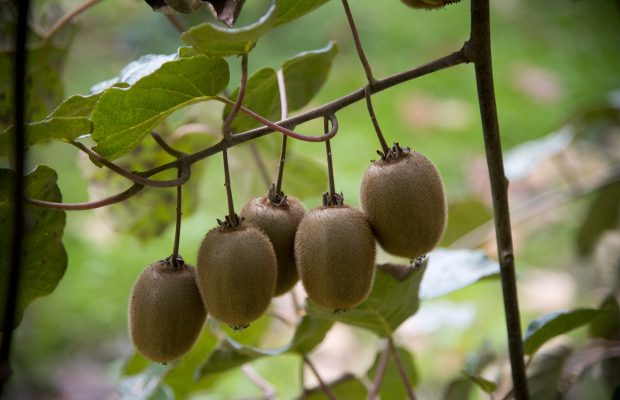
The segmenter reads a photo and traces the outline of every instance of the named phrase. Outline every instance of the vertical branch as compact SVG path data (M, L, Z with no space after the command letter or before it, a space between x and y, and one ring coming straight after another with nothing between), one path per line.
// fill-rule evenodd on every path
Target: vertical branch
M12 241L10 255L10 269L8 279L6 298L2 299L5 305L4 316L2 323L2 337L0 347L0 396L11 374L10 355L12 336L15 319L22 258L24 215L24 199L25 185L24 180L25 154L25 137L26 133L25 124L25 75L27 59L26 44L27 40L28 19L30 0L15 1L15 6L17 10L17 23L15 43L15 59L13 73L15 133L13 147L15 163L15 169L13 185L13 214L11 235Z
M368 396L368 400L375 400L378 398L381 385L384 378L387 367L387 364L390 352L390 348L389 343L386 342L385 349L382 351L380 360L379 361L379 365L376 372L371 391Z
M182 185L178 185L176 189L177 200L176 205L176 215L175 234L174 238L173 251L171 257L171 263L175 268L179 267L180 262L179 255L180 233L181 229L182 209ZM177 177L182 177L182 171L180 167L178 170Z
M471 11L471 35L468 51L475 64L475 71L487 161L491 186L497 244L500 267L508 341L513 383L516 399L520 400L529 399L523 353L520 316L517 291L508 197L508 182L504 172L502 153L494 89L491 54L490 31L490 13L489 0L472 0Z
M402 362L393 341L391 336L387 338L387 344L389 349L391 353L400 376L405 388L408 400L416 400L416 397L406 372L402 364Z
M371 89L369 85L365 89L365 95L366 103L368 111L370 117L378 139L382 148L383 155L387 157L388 153L390 150L383 135L379 124L375 114L371 99L371 92L370 94Z
M324 392L327 397L331 400L338 400L335 394L329 385L325 383L325 382L320 375L316 367L307 356L304 355L303 358L304 363L309 366L318 381L320 386Z

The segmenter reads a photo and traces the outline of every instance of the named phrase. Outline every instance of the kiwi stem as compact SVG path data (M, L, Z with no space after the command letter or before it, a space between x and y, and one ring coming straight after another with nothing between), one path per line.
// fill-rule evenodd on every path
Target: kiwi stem
M70 23L73 19L85 11L101 2L103 0L89 0L79 5L71 11L66 14L59 19L45 35L44 37L43 46L49 43L55 35L61 31L63 27Z
M330 203L336 204L335 197L336 193L335 186L332 157L331 145L329 139L325 143L326 149L327 165L328 169L329 191L329 197ZM327 133L329 129L329 123L327 118L324 118L324 131Z
M282 139L281 149L275 188L275 194L279 195L281 192L282 181L287 148L287 136L283 134ZM286 89L283 72L281 68L277 74L280 98L281 108L281 119L284 120L288 117L288 105Z
M248 76L247 72L248 68L248 54L244 53L242 56L241 65L241 78L237 98L234 103L232 109L230 113L225 120L221 130L225 140L229 140L231 136L231 132L230 132L232 124L238 113L241 107L245 94L247 86L247 80Z
M390 352L393 358L401 379L403 382L407 395L407 399L411 400L415 400L416 398L415 394L412 388L408 377L396 348L393 340L391 336L388 336L387 341L387 345Z
M165 15L170 22L179 33L184 33L187 29L187 28L181 19L175 14L170 14L166 13Z
M368 82L371 86L376 81L373 76L372 71L370 65L366 56L357 30L356 25L347 0L341 0L347 17L348 22L354 41L357 52L360 60L362 64L365 71Z
M382 352L378 367L376 372L375 377L371 391L368 396L368 400L376 400L378 397L380 388L385 375L386 370L390 352L390 347L388 343L386 343L385 348Z
M277 398L276 391L272 385L268 382L249 364L244 364L241 368L243 372L263 393L264 399L269 400L274 400Z
M390 150L387 144L382 132L375 113L371 98L371 89L369 84L365 90L365 95L366 103L368 111L370 117L378 139L382 148L384 156L387 156Z
M175 232L171 262L174 268L179 268L178 262L180 238L181 227L182 211L182 186L177 186L176 191L177 198L176 207L176 219ZM179 169L177 174L179 177L182 175L182 171L183 170Z
M228 163L227 148L222 151L223 158L223 162L225 179L225 184L227 196L228 210L228 215L230 223L234 226L238 225L237 217L234 208L234 206L230 178L229 167Z
M471 33L470 40L465 46L467 58L474 62L478 96L492 197L495 228L502 287L509 353L515 398L519 400L528 400L529 396L523 348L517 290L508 195L508 181L505 176L497 111L494 90L490 30L490 11L489 0L471 0Z
M305 364L309 367L315 376L318 381L320 386L324 392L327 397L331 400L337 400L336 396L329 385L327 385L320 375L316 367L309 358L305 355L303 355L303 360Z

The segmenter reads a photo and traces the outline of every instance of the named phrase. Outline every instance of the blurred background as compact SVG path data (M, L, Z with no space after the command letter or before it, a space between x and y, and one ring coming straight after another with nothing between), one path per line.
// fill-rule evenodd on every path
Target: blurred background
M613 0L519 0L493 0L492 5L492 43L497 101L513 214L515 250L523 328L535 318L548 312L583 307L597 308L609 292L618 289L618 255L620 247L620 186L618 182L620 155L620 2ZM132 284L143 269L171 252L174 220L173 191L155 194L144 192L130 202L95 211L68 212L64 241L69 258L68 269L55 292L32 303L15 333L14 351L15 371L8 396L20 399L115 399L124 364L134 353L127 332L127 303ZM450 206L449 226L441 246L457 248L481 248L494 258L495 246L489 188L472 65L462 65L391 88L374 96L375 110L387 140L409 146L431 158L443 176ZM499 380L507 372L505 331L499 279L489 279L440 299L423 302L420 312L401 327L395 337L416 366L416 390L420 398L439 399L473 353L494 354L495 363L485 371L487 379ZM116 76L125 65L145 54L173 54L183 43L169 21L140 0L105 0L75 20L79 27L61 73L65 96L89 93L91 86ZM350 3L375 77L385 77L458 50L469 36L469 1L431 12L409 9L398 1L357 0ZM332 1L298 21L272 30L259 41L249 58L250 73L265 67L278 68L285 60L301 52L325 47L331 40L340 48L325 86L307 108L312 108L363 87L365 81L340 2ZM360 178L379 147L363 101L339 112L340 132L332 142L336 184L348 203L359 205ZM187 262L195 264L197 247L204 236L227 211L220 157L213 157L196 165L197 174L185 190L188 202L182 228L181 253ZM57 170L64 202L81 202L111 194L127 184L98 171L66 143L35 145L30 154L31 165L46 163ZM362 376L372 364L381 341L364 330L337 324L312 356L327 381L349 372ZM272 180L276 170L279 138L272 134L253 145L243 144L230 151L235 202L239 210L248 199L266 193L267 185L257 168L257 154ZM323 145L292 142L282 189L302 199L307 209L319 206L321 193L327 188ZM180 123L195 122L205 127L194 148L205 147L218 139L222 106L208 102L174 114L161 131L173 138ZM280 399L299 396L298 360L289 355L255 363L254 367L276 387ZM260 391L237 370L226 373L195 399L260 398ZM290 329L266 319L238 340L265 347L280 345L290 339ZM252 23L266 10L267 1L248 1L236 26ZM610 398L610 391L593 381L572 398ZM581 328L554 345L577 348L588 342L588 332ZM291 312L291 300L286 296L275 300L273 308L285 315ZM321 120L298 126L297 131L316 135L322 129ZM182 18L188 26L212 19L206 11ZM231 57L231 91L238 85L238 60ZM44 13L52 2L36 0L34 13ZM58 2L67 11L82 2L70 0ZM379 263L395 260L379 252ZM480 391L471 391L472 398L488 398ZM141 153L145 164L154 159ZM537 398L553 398L552 392Z

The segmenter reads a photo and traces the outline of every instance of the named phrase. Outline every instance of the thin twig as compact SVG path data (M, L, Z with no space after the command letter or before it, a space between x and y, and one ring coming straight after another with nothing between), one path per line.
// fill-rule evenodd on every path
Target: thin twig
M387 363L389 358L390 350L390 346L386 341L384 350L382 351L378 366L374 377L372 389L368 396L368 400L375 400L379 397L379 393L381 385L383 381L387 367Z
M176 158L180 158L186 155L186 153L180 151L175 149L168 144L160 135L155 132L151 132L151 135L158 144L167 153L172 156Z
M410 382L399 355L391 336L387 338L388 349L389 348L400 376L405 388L408 400L415 400L416 397Z
M72 21L75 17L102 1L103 0L88 0L77 7L59 19L46 34L43 41L44 44L48 44L51 40L57 33L61 31L64 26Z
M320 375L316 367L308 357L304 354L303 359L304 363L309 367L315 376L318 381L320 386L324 392L327 397L331 400L337 400L336 396L329 385L325 383L325 382Z
M25 87L27 64L28 17L30 5L30 0L16 1L17 19L13 76L13 111L15 125L13 147L15 166L12 182L12 225L10 229L11 242L8 277L3 277L6 281L6 295L2 300L4 304L0 350L0 397L3 392L5 383L9 380L12 373L10 362L10 356L13 333L17 311L19 286L23 256L23 237L25 221L24 208L25 187L24 176L26 162L25 151L26 136L25 119L26 98Z
M468 56L474 60L478 95L486 154L492 194L497 245L501 276L509 352L513 383L517 400L529 400L527 380L524 362L524 357L517 289L508 197L508 183L504 170L501 144L494 89L490 36L490 13L489 0L471 0L471 39L467 50Z
M231 128L232 124L238 113L243 102L246 90L247 84L248 72L247 74L248 66L248 57L247 53L242 54L241 67L241 77L238 94L237 98L234 104L230 113L225 120L222 128L222 132L224 139L229 140L231 135Z
M178 16L179 15L167 13L165 14L167 18L177 31L182 34L183 33L188 29L185 25Z
M90 202L74 203L63 203L53 202L37 199L27 198L25 202L38 206L46 208L70 211L74 211L89 210L104 207L124 201L134 196L145 187L141 185L135 184L126 190L118 194L102 199Z
M173 249L171 257L171 262L174 267L179 267L179 249L181 228L182 212L182 186L177 186L176 191L177 201L176 206L176 210L175 231L173 245ZM179 167L177 177L182 177L182 171Z
M370 91L371 87L367 85L365 92L365 96L368 113L370 117L377 137L379 141L384 155L387 156L390 149L384 137L377 119L372 103Z
M265 399L270 400L276 400L277 397L275 388L261 376L258 373L250 364L244 364L241 368L243 372L263 393Z
M371 86L375 82L370 65L368 61L362 46L358 31L347 0L342 0L342 2L347 18L348 23L352 34L357 52L366 74L367 80Z
M159 180L152 180L131 172L123 168L104 158L94 151L92 150L82 143L78 142L71 142L75 147L87 154L87 155L116 173L132 181L137 184L144 186L157 187L162 188L179 186L185 183L189 178L189 176L183 176L177 179L161 181ZM180 163L176 162L174 163L178 165Z

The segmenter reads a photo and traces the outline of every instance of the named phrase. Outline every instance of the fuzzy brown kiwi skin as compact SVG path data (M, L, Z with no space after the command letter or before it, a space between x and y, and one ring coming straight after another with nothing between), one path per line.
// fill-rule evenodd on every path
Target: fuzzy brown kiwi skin
M200 333L204 323L206 312L196 282L195 269L187 264L174 268L169 262L163 260L154 263L142 272L134 285L129 303L129 325L130 335L137 350L146 357L156 362L167 363L179 358L190 350Z
M419 257L431 251L439 242L445 229L447 217L447 205L442 181L438 171L432 162L420 153L412 151L403 153L395 159L374 161L364 173L361 186L361 205L370 222L378 242L386 252L394 255L411 258Z
M277 265L275 252L267 235L258 228L242 222L238 227L217 227L207 233L200 246L197 264L197 281L204 303L211 316L237 329L246 327L266 311L274 294L277 276Z
M300 277L309 298L321 306L335 311L346 310L358 305L367 298L374 280L375 262L375 239L366 217L361 211L346 205L318 207L308 212L299 225L295 240L295 254Z
M261 229L267 234L275 250L278 268L275 296L282 295L290 290L298 280L298 275L294 255L294 241L297 228L305 213L305 209L299 200L291 196L287 196L285 204L277 206L272 203L266 195L250 200L243 208L240 214L244 221Z

